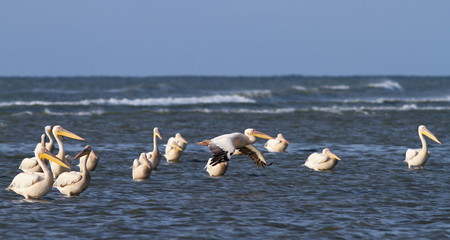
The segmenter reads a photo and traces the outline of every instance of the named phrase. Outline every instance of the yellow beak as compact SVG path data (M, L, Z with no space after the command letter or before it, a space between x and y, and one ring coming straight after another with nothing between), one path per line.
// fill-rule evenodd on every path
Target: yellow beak
M173 142L171 145L171 147L175 148L180 151L184 151L183 150L180 146Z
M63 167L70 169L70 168L67 164L62 161L57 157L51 153L49 152L46 152L42 153L38 156L42 159L44 159L44 158L56 163L57 164Z
M338 160L341 160L341 158L340 158L335 154L330 151L329 152L328 150L327 155Z
M421 133L422 134L428 137L434 141L440 144L442 143L435 137L433 133L432 133L428 130L422 130Z
M86 156L90 154L91 152L91 148L89 145L87 146L83 149L84 150L80 152L72 159L76 159L82 156Z
M85 141L85 139L67 130L63 129L59 131L58 130L57 135L62 136L68 137L74 139L78 140Z
M256 137L262 138L265 139L274 139L274 138L264 133L258 131L254 131L251 133L250 134Z

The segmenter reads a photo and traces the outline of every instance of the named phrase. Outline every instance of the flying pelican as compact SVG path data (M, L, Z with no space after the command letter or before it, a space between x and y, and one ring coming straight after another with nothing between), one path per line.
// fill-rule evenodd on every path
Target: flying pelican
M153 130L153 152L147 152L146 155L147 159L152 162L153 166L153 170L157 170L157 166L159 165L161 157L161 155L158 148L157 141L157 137L160 139L162 139L162 137L157 127L156 126Z
M269 139L264 146L269 152L285 152L286 148L288 147L289 143L283 136L280 132L275 139Z
M89 154L81 156L80 159L80 164L83 159L87 159L86 162L86 166L88 171L90 172L95 170L98 164L99 159L98 155L95 154L94 150L91 149L89 153Z
M308 158L303 165L304 165L309 168L316 170L316 171L329 170L333 169L337 164L338 160L341 160L338 156L333 153L329 148L324 148L322 152L323 153L312 153Z
M428 150L427 143L423 135L427 136L428 137L432 140L440 144L442 143L436 138L434 134L429 131L424 125L420 125L418 128L418 133L422 144L422 148L420 149L408 149L406 152L406 156L404 161L408 163L408 168L413 168L418 167L419 169L423 169L425 164L429 158L430 154Z
M168 163L169 162L177 162L180 158L182 154L182 153L186 146L188 142L182 137L180 133L177 133L175 137L171 137L168 141L165 150L165 155L164 155Z
M42 168L40 166L36 157L31 157L29 158L24 158L21 163L19 167L19 169L23 171L24 172L43 172ZM45 142L45 147L49 152L53 153L54 145L54 141L52 137L51 136L52 127L50 126L46 126L45 129L45 133L48 138L49 138L49 142Z
M254 129L247 129L242 133L237 132L235 133L225 134L214 138L210 140L206 140L197 144L202 145L207 145L212 153L212 157L208 161L205 167L210 176L222 176L226 171L228 164L220 164L220 163L229 161L233 153L237 150L246 155L254 161L257 166L261 166L264 168L266 164L266 161L262 153L252 145L256 141L256 137L267 139L272 139L273 137L258 131Z
M53 177L49 170L47 166L43 161L44 158L56 163L62 166L62 167L69 168L69 166L63 162L57 157L45 149L45 135L43 134L41 139L41 144L37 144L34 152L38 162L43 171L44 172L24 172L19 174L15 176L11 183L6 189L11 190L23 196L27 199L38 199L47 194L51 190L53 182Z
M148 159L146 155L146 153L141 153L139 159L135 159L133 162L132 169L132 178L136 180L141 179L149 178L153 169L153 165L152 164Z
M92 151L91 147L88 144L84 149L84 150L78 153L74 158L74 160L80 157L80 172L75 171L65 172L61 173L55 181L52 187L56 187L59 191L67 196L77 196L82 192L87 189L90 183L90 176L89 171L87 168L87 157ZM82 156L87 156L83 158Z
M52 131L54 138L55 138L59 148L59 152L56 156L66 163L69 167L69 168L63 168L60 166L51 162L50 161L50 165L53 175L53 179L57 179L59 175L63 172L67 172L71 170L70 169L71 160L69 156L65 154L64 147L62 141L62 136L74 139L79 140L85 141L85 139L63 128L59 125L53 127Z

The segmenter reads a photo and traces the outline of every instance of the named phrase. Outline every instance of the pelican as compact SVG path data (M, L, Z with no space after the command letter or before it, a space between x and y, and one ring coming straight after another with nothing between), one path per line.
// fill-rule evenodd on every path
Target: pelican
M221 135L210 140L206 140L197 144L202 145L207 145L212 153L212 157L208 161L205 167L210 176L222 176L226 171L228 164L220 164L229 161L233 153L237 150L246 155L254 161L257 166L261 166L264 168L266 164L266 161L262 153L252 145L256 141L256 137L267 139L273 139L273 137L261 132L255 130L255 129L245 129L244 134L239 132Z
M24 158L21 163L19 167L19 169L23 171L24 172L44 172L38 163L38 162L36 157L32 157L30 158ZM54 141L52 137L51 136L52 127L50 126L46 126L45 129L45 133L48 138L49 138L49 142L45 142L45 147L49 152L53 153L54 145Z
M420 125L418 128L418 133L422 144L422 148L420 149L408 149L406 152L406 156L404 161L408 163L408 168L413 168L417 167L422 170L430 155L430 153L428 150L427 143L423 135L424 135L428 137L432 140L440 144L442 143L436 138L434 134L429 131L424 125Z
M341 160L338 156L333 153L329 148L324 148L322 152L323 153L312 153L308 158L303 165L304 165L309 168L313 169L317 171L330 170L334 168L337 164L338 160Z
M264 146L269 152L285 152L286 148L288 147L289 143L283 136L280 132L275 139L269 139Z
M50 166L53 174L53 179L57 179L59 175L63 172L67 172L70 171L71 158L67 155L65 155L64 147L62 141L62 137L68 137L73 139L85 141L85 139L67 130L66 130L59 125L53 127L52 131L54 138L55 138L59 148L59 152L56 156L66 163L69 167L70 168L63 168L59 165L50 162Z
M158 148L157 141L157 137L160 139L162 139L162 137L157 127L156 126L153 130L153 152L148 152L147 151L146 156L150 162L151 161L153 166L153 170L157 170L157 166L159 165L161 157L161 155Z
M177 162L180 158L182 154L183 150L184 150L188 142L182 137L180 133L178 133L173 137L169 138L165 150L165 155L164 155L168 163L169 162Z
M80 157L80 172L75 171L65 172L61 173L54 183L52 187L56 187L59 191L67 196L77 196L82 192L87 189L90 183L90 176L89 172L87 168L87 157L92 151L91 147L88 144L84 149L84 150L78 153L74 158L74 160Z
M45 135L43 134L41 139L41 144L37 144L34 152L38 162L43 171L44 172L24 172L19 174L15 176L11 183L6 189L11 190L23 196L27 199L38 199L47 194L51 190L53 182L53 177L49 170L47 166L43 161L44 158L56 163L62 166L62 167L69 168L69 166L63 162L57 157L45 149Z
M80 165L83 160L83 159L87 159L86 162L86 166L88 171L90 172L95 170L98 164L99 158L97 154L92 150L92 147L89 153L89 154L81 156L80 159Z
M132 178L136 180L141 179L149 178L153 169L153 165L148 159L146 153L141 153L139 159L135 159L133 162L132 169Z

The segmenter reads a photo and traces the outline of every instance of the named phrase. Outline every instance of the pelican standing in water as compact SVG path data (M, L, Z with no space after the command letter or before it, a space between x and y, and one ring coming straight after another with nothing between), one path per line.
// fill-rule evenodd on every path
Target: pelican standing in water
M19 169L23 171L24 172L43 172L42 168L40 166L36 157L30 157L32 158L27 158L23 159L19 167ZM45 135L49 138L49 142L45 142L45 147L49 152L53 153L54 145L54 141L52 137L51 136L52 127L50 126L46 126L45 129Z
M175 162L179 161L183 151L185 148L188 142L182 137L180 133L178 133L173 137L169 138L165 150L165 157L167 162Z
M288 147L289 143L283 136L280 132L275 139L269 139L264 146L269 152L285 152L286 148Z
M146 155L146 153L141 153L139 159L135 159L133 162L132 169L132 178L136 180L139 180L149 178L153 169L153 165L152 164L148 159Z
M418 128L418 133L422 144L422 148L420 149L408 149L406 152L405 160L404 161L408 163L408 168L416 168L423 169L425 164L430 156L430 152L428 150L427 143L423 135L427 136L428 137L432 140L440 144L442 143L435 137L435 135L428 130L425 125L420 125Z
M27 199L38 199L47 194L51 190L53 182L53 177L49 170L47 166L43 161L44 158L56 163L62 166L62 167L69 168L69 166L63 162L57 157L45 149L45 136L43 133L42 137L41 144L37 144L34 152L38 162L38 163L44 172L24 172L19 174L15 176L11 183L6 189L11 190L23 196Z
M304 165L309 168L313 169L317 171L330 170L334 168L337 164L338 160L342 160L328 148L324 148L322 152L323 153L312 153L305 162Z
M257 131L254 129L246 129L243 134L239 132L221 135L210 140L206 140L197 144L202 145L207 145L212 153L212 157L208 161L205 167L210 176L223 176L227 169L229 161L233 153L237 150L246 155L255 162L256 165L264 168L266 164L266 160L261 152L252 145L256 141L256 137L267 139L273 139L273 137L261 132Z
M157 166L159 165L161 157L161 155L158 148L157 142L157 138L161 139L162 141L162 137L157 127L156 126L153 130L153 152L147 152L146 155L147 159L151 162L153 166L153 170L157 170Z
M89 172L87 168L87 157L91 152L92 150L88 144L84 149L84 150L78 153L74 158L75 159L80 158L80 172L75 171L65 172L61 173L54 183L52 187L56 187L59 191L67 196L77 196L82 192L87 189L90 183L90 176ZM82 158L82 156L87 156Z
M50 162L50 166L53 174L53 179L57 179L59 175L63 172L67 172L71 170L70 165L71 165L71 161L70 157L65 155L65 152L64 147L62 141L62 137L66 137L78 140L85 141L85 139L67 130L66 130L59 125L53 127L52 131L53 135L55 138L59 148L59 152L56 156L66 163L69 167L70 168L62 168L60 165Z

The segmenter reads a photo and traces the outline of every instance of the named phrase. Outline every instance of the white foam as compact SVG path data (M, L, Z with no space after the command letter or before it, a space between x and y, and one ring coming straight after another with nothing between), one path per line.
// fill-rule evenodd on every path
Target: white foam
M284 108L264 109L248 109L244 108L234 109L216 109L202 108L199 108L191 110L190 111L206 113L241 113L262 114L276 114L291 113L296 111L296 109L294 108Z
M392 90L403 90L403 88L399 83L388 79L389 80L385 80L382 82L376 83L372 83L368 85L368 87L377 88L382 88Z
M46 108L44 111L45 113L49 115L60 116L64 116L68 115L75 116L87 116L96 115L100 115L104 114L104 111L102 110L83 111L73 112L58 112L52 111Z
M417 103L427 103L446 102L450 102L450 96L445 96L447 97L427 98L387 98L367 99L353 99L337 100L333 102L352 103L368 103L377 104L393 102Z
M337 90L349 90L350 88L350 86L346 85L326 85L322 87L326 89Z
M243 96L251 98L266 97L272 97L272 92L269 90L246 90L248 91L243 91L237 92L237 94Z
M439 106L418 107L416 104L406 104L401 106L373 106L369 107L367 106L336 106L336 105L329 107L313 107L309 110L315 111L328 112L337 113L353 111L354 112L365 112L370 111L368 112L383 111L446 111L450 110L450 106L447 107ZM301 110L306 110L305 108Z
M24 112L20 112L12 114L12 116L16 116L29 115L33 115L33 112L29 111L22 111Z
M300 91L305 91L305 92L309 90L305 87L298 85L294 85L296 86L292 86L292 89Z
M27 101L1 102L0 107L21 106L78 106L101 105L116 105L139 106L158 106L181 105L209 104L230 103L255 103L256 101L252 99L242 96L236 95L212 95L214 96L193 97L175 98L171 97L163 98L155 98L133 99L124 98L120 99L116 98L102 99L89 99L77 101L57 101L53 102L47 101Z

